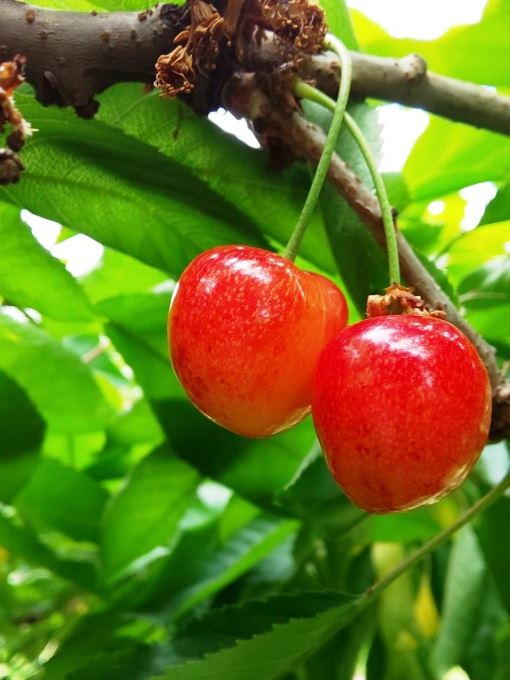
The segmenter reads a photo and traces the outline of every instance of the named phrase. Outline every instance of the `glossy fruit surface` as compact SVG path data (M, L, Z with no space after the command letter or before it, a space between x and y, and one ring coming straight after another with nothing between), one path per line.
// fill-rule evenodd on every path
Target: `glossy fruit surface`
M473 345L457 328L443 320L414 315L398 315L366 319L346 329L326 347L320 358L315 380L312 410L315 426L333 476L351 500L365 510L380 513L408 509L437 500L458 486L465 478L476 461L487 439L491 410L491 391L486 371Z
M347 309L343 294L332 282L319 275L301 270L288 260L268 251L246 246L226 246L212 249L198 256L183 273L172 301L169 316L169 341L172 364L177 375L191 400L203 413L221 425L239 434L251 437L268 436L288 428L303 419L310 410L313 378L319 355L324 346L344 328L347 322Z

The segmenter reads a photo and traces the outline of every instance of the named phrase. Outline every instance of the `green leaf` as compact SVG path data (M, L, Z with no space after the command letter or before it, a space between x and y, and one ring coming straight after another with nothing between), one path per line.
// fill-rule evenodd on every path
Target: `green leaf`
M432 661L437 670L441 674L445 673L451 667L458 664L469 643L470 638L478 624L478 612L481 600L484 594L483 590L485 575L485 563L475 534L472 528L468 526L462 529L456 538L451 553L446 578L444 602L440 629L432 653Z
M510 673L510 625L507 623L498 641L498 662L492 680L506 680Z
M458 296L449 278L448 273L435 264L436 263L428 258L419 251L415 249L415 254L429 274L433 277L441 289L445 292L455 305L459 306Z
M238 578L258 563L296 531L299 523L291 520L284 520L265 514L260 514L242 527L220 545L215 542L217 527L207 528L202 531L190 533L177 548L174 555L161 572L152 589L152 593L145 602L145 606L164 607L172 619L176 619Z
M359 658L363 648L372 637L375 625L375 611L371 608L364 612L345 628L328 642L326 646L318 650L315 654L304 666L308 680L354 680Z
M32 234L28 226L21 221L18 208L0 202L0 295L12 303L20 307L31 307L56 319L70 321L92 319L92 310L84 292L74 278L69 274L61 263L53 257L40 245Z
M197 473L186 464L171 455L164 449L151 455L140 463L126 485L113 499L105 515L102 530L102 553L104 576L108 582L116 581L143 568L152 561L168 554L178 537L180 520L193 498L198 479Z
M130 329L114 323L108 323L105 330L116 348L122 355L126 362L133 370L138 384L142 387L147 398L152 400L183 399L185 394L171 367L167 354L163 355L146 341L143 336L138 336Z
M203 617L192 619L177 635L170 645L157 645L141 647L134 653L103 655L81 667L77 673L71 676L75 680L84 680L92 675L100 680L112 677L120 680L127 671L133 680L163 679L182 680L207 679L236 680L268 680L283 676L323 645L357 615L360 609L360 600L350 596L327 592L302 592L289 595L278 595L259 601L253 601L212 611Z
M37 451L42 441L45 430L45 423L26 394L12 379L0 371L0 440L1 444L0 467L0 502L8 503L29 478L37 461L38 456Z
M395 58L417 53L424 57L428 64L429 69L445 75L486 85L507 86L510 61L506 28L510 19L510 9L506 0L491 0L487 5L482 20L472 25L460 26L451 29L442 36L431 41L393 38L375 23L357 14L355 16L355 29L363 50L371 53Z
M474 184L487 181L499 182L507 180L510 170L510 141L507 137L491 132L481 130L435 117L431 117L429 126L416 143L404 167L404 177L413 199L431 201Z
M462 304L470 309L477 309L488 310L494 307L505 306L510 306L510 254L499 256L490 260L482 267L478 269L461 281L458 290Z
M469 275L489 260L498 256L506 254L506 244L509 240L510 222L501 222L494 224L484 225L462 235L452 243L446 252L448 257L447 271L449 278L456 287Z
M102 95L99 117L110 125L118 127L127 135L152 146L185 169L216 194L221 196L245 216L244 220L256 225L259 231L282 244L286 243L296 222L308 191L310 180L306 168L295 166L283 172L271 168L266 153L251 149L207 120L197 116L180 102L161 98L157 92L142 95L138 86L122 84L111 88ZM318 214L309 227L300 251L301 255L323 269L331 272L335 269L319 215ZM238 233L237 243L243 235ZM233 211L230 218L236 219Z
M16 455L36 450L42 441L45 426L42 418L25 392L8 376L0 371L0 441L2 446L0 464L11 459ZM4 476L0 472L0 477Z
M170 306L171 292L166 291L161 293L143 294L121 295L101 301L96 306L97 311L116 325L141 341L151 350L162 357L171 371L168 355L167 324L168 311Z
M86 541L97 542L99 535L99 526L102 513L108 494L92 479L85 474L63 465L55 460L44 460L38 465L29 482L18 495L14 502L21 515L40 531L55 530L63 533L78 541Z
M430 508L422 508L415 510L402 513L396 513L385 515L373 515L370 521L370 536L372 541L377 542L397 542L407 543L431 538L434 534L439 532L441 528L440 524Z
M506 221L508 218L510 210L510 184L505 184L499 188L495 196L487 205L481 220L480 221L480 225L490 224L500 222Z
M473 635L464 651L461 664L471 680L484 680L488 678L494 679L495 669L499 669L501 665L501 652L498 648L498 643L504 633L505 627L508 623L508 615L502 604L491 577L486 575L483 597L477 616L477 624Z
M21 525L10 509L3 507L0 511L0 544L5 550L37 567L44 567L59 576L77 584L81 587L91 590L95 589L96 576L94 568L88 563L77 560L76 561L55 555L49 548L45 546L29 528Z
M163 433L149 404L144 398L135 403L131 409L125 412L108 427L107 431L110 441L119 444L139 444L147 442L151 443L155 446L161 442L163 438Z
M510 314L510 255L506 254L487 261L485 265L462 280L459 286L459 297L462 304L467 309L467 318L477 331L485 336L488 341L496 345L504 351L502 347L510 342L510 327L507 322Z
M364 314L367 295L382 291L388 284L388 269L385 253L359 218L332 186L327 184L322 192L321 203L327 234L339 272L358 310ZM365 183L371 186L371 178L365 163L355 143L344 129L337 145L338 153ZM375 119L376 111L365 105L358 105L349 109L366 135L375 155L379 147L379 127ZM306 114L311 120L327 130L332 114L315 105L307 105Z
M305 459L303 466L299 469L294 477L276 496L276 504L290 514L294 514L319 532L338 537L350 529L368 515L352 504L343 493L331 475L318 443L316 448L311 450L311 459Z
M416 622L415 605L416 589L411 572L406 572L380 595L377 608L378 627L384 647L384 661L387 669L386 676L392 680L427 680L431 675L425 671L426 663L424 655L426 648L421 631ZM394 541L390 543L377 543L372 548L372 559L378 578L382 578L395 567L407 556L403 546ZM428 583L425 579L425 586L430 593Z
M326 12L326 18L330 31L341 39L349 49L358 49L359 46L353 31L349 13L345 0L320 0L320 4Z
M144 264L134 258L114 250L106 248L100 263L96 268L85 276L81 278L80 282L91 300L95 302L121 295L127 295L147 292L167 280L167 275L161 271Z
M176 661L157 677L175 680L192 680L205 678L227 680L266 680L279 677L296 666L315 650L324 644L360 612L360 600L349 596L324 592L315 594L303 592L290 595L278 595L261 602L250 602L218 610L190 623L175 639L171 648L176 657Z
M314 430L310 418L291 430L265 440L250 440L231 433L215 424L200 413L188 402L183 400L156 401L153 406L173 450L203 474L231 488L244 497L258 504L271 505L273 495L291 481L309 455L316 442Z
M91 2L88 0L38 0L38 6L52 9L78 11L89 11L97 9L99 7L101 0Z
M44 666L44 680L66 680L70 677L70 673L82 664L83 660L102 651L112 654L116 654L118 647L125 647L117 637L119 629L126 620L116 611L107 610L102 612L89 614L76 623L70 635L62 641L55 653Z
M21 183L0 188L0 196L39 215L52 219L155 267L177 275L194 256L205 249L222 243L245 242L262 246L266 244L252 219L195 175L176 156L169 158L145 141L141 141L99 120L80 120L69 110L45 109L36 104L32 95L19 93L16 100L24 114L39 131L24 148L23 159L27 169ZM171 126L168 122L167 133L170 139Z
M510 572L510 551L503 548L501 540L506 533L510 520L510 498L502 497L493 505L484 512L480 519L480 525L478 534L484 557L495 582L503 602L510 614L510 580L507 576Z
M32 324L18 322L6 314L0 312L0 369L4 371L22 387L51 427L60 432L66 433L85 432L101 429L111 417L111 410L105 401L99 388L88 368L73 354Z

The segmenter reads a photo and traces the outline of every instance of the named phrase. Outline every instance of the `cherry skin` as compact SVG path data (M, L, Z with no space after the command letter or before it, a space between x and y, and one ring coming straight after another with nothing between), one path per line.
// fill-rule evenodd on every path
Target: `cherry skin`
M376 514L409 509L437 501L462 483L478 458L487 440L491 411L491 391L486 371L473 345L456 327L443 320L413 314L369 318L346 329L326 347L320 358L315 378L312 411L315 427L332 474L347 496L362 509Z
M289 428L299 422L310 412L313 376L320 353L326 344L347 325L347 307L342 293L332 282L319 275L301 270L288 260L268 251L248 246L223 246L206 251L193 260L181 276L170 307L168 328L171 359L175 371L190 399L200 411L219 424L235 433L254 438L268 436Z

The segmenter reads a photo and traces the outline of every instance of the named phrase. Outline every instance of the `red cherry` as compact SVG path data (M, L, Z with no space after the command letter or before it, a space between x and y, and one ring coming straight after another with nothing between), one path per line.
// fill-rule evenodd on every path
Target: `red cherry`
M266 250L243 246L226 246L212 249L198 256L182 274L171 304L169 316L169 342L173 367L191 401L208 417L232 431L248 437L264 437L289 428L304 418L310 410L313 376L320 353L326 344L346 326L348 309L341 291L330 281L319 275L300 270L290 261Z
M366 319L346 329L326 347L320 358L315 379L312 409L314 423L331 472L348 497L366 511L382 513L408 509L436 501L460 485L475 463L487 439L491 412L491 391L486 371L474 347L460 331L448 322L434 318L412 315L400 315Z

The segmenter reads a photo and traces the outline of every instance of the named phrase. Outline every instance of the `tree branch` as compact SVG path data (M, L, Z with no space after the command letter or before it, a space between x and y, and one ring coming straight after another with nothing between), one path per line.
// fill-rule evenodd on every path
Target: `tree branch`
M12 0L0 0L0 60L12 59L17 52L27 56L26 78L33 85L40 103L74 106L81 115L92 116L97 107L93 97L112 84L123 81L154 82L156 58L172 49L174 36L183 29L189 18L187 7L163 4L145 12L90 13L58 11L39 8ZM510 99L484 87L429 73L423 59L415 54L396 60L352 52L353 70L352 92L357 98L369 97L421 108L446 118L510 135ZM340 66L332 52L305 58L300 76L315 81L320 89L335 97L338 86ZM264 39L254 41L245 64L257 70L267 71L280 64L282 56L267 30ZM206 94L199 93L190 103L203 114L207 109ZM208 102L210 107L217 106L217 96ZM224 5L223 0L213 0L218 7ZM210 92L217 92L217 88L209 88Z
M87 13L50 10L23 4L14 0L0 0L0 61L12 59L19 52L26 57L26 80L34 87L38 100L45 105L73 106L79 115L90 117L96 112L98 104L93 100L96 95L116 82L135 81L150 83L154 82L154 67L158 56L170 50L175 36L185 25L186 8L166 5L144 12Z
M427 64L420 55L413 54L398 60L373 56L352 51L353 69L352 93L359 98L367 97L399 103L414 108L420 108L448 119L505 134L510 134L510 97L500 95L493 90L466 82L446 77L427 71ZM335 97L338 89L340 66L335 55L328 53L312 57L305 65L303 76L316 80L318 88Z

